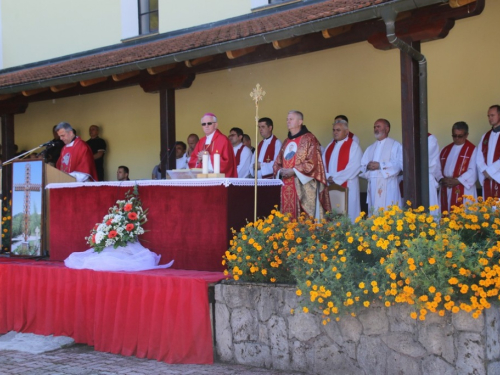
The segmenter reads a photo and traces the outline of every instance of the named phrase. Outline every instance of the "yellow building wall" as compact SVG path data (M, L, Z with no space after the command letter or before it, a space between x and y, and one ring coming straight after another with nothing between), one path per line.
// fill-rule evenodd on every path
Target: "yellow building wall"
M121 37L120 0L87 0L83 1L53 0L1 0L3 59L3 68L5 68L48 59L118 43Z
M286 119L288 110L297 109L305 114L305 123L325 146L331 139L331 124L336 115L343 114L349 117L351 130L359 136L363 150L373 142L373 123L379 117L387 118L392 124L391 136L401 142L400 56L398 50L380 51L366 42L285 59L197 76L190 89L176 91L177 139L185 142L190 133L203 134L199 121L204 112L213 112L219 117L219 129L226 135L233 126L240 127L251 136L253 144L256 144L254 127L255 107L249 95L253 87L259 82L267 93L259 107L259 117L269 116L275 121L275 134L282 139L287 136ZM488 1L484 13L474 18L458 21L446 39L423 44L422 51L429 61L429 130L437 136L441 148L451 142L451 127L454 122L465 121L470 125L470 140L476 144L484 132L489 129L486 113L490 105L499 104L497 64L500 59L500 41L497 36L497 16L500 12L500 2ZM106 179L115 179L116 166L124 164L130 167L132 178L150 178L152 168L158 163L159 145L159 94L146 94L138 87L124 89L48 102L30 104L25 114L15 116L16 142L21 148L28 149L51 139L51 126L61 121L68 121L88 140L88 126L94 123L103 126L102 136L108 143L109 151L105 159Z
M205 0L159 0L159 27L161 33L197 26L246 14L251 12L251 0L217 0L216 5L214 2Z

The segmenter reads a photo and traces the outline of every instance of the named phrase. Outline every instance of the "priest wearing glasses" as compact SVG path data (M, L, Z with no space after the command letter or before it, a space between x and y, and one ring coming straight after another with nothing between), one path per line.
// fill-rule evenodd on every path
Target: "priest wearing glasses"
M204 154L209 154L209 164L208 168L209 172L214 172L214 156L217 152L220 156L220 173L224 173L226 177L238 177L235 162L233 147L228 138L217 129L218 125L216 116L212 113L205 113L201 119L201 125L205 134L197 143L191 155L189 162L189 168L202 168L202 159Z

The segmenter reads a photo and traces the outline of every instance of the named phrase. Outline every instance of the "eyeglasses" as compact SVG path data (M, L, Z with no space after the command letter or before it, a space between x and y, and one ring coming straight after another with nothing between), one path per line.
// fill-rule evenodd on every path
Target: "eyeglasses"
M452 138L456 138L461 139L465 137L467 135L462 135L452 134Z
M201 123L202 126L210 126L216 122L208 122L206 123Z

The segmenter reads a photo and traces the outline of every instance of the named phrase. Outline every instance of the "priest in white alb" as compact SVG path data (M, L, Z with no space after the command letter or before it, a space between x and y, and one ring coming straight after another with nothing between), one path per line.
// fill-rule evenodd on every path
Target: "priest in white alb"
M273 134L273 121L269 118L265 117L258 120L258 124L259 132L263 139L258 145L257 150L258 155L257 172L257 177L260 179L269 179L273 178L273 170L274 162L281 148L282 144L280 140ZM250 168L250 173L251 177L255 177L255 156L252 156L252 160Z
M475 146L467 139L468 135L468 125L464 122L456 122L452 128L452 134L453 142L443 148L440 154L440 161L443 173L443 177L440 182L442 186L440 194L441 212L449 212L452 206L459 206L465 202L461 200L464 195L471 196L477 198L476 182L477 178L476 158L477 150Z
M347 188L348 200L347 214L353 223L360 213L360 200L359 177L361 166L361 160L363 153L358 143L354 141L353 137L349 136L349 129L346 121L335 121L333 125L333 140L326 148L323 154L323 162L325 166L326 177L329 184L334 183L343 187ZM332 201L332 210L335 210L335 206Z
M374 134L377 141L368 147L364 153L361 162L361 177L365 178L368 182L367 195L368 210L370 215L379 209L394 205L401 205L401 196L398 181L398 175L402 170L403 166L402 147L400 143L393 139L388 137L390 130L390 124L388 120L384 119L378 119L374 124Z
M483 135L479 144L476 160L479 181L483 188L483 198L500 198L500 113L500 105L492 105L488 111L488 117L491 129Z

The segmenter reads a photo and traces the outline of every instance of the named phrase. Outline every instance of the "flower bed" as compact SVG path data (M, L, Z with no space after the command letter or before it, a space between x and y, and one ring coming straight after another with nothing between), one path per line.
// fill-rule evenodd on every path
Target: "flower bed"
M411 305L411 318L423 320L432 312L444 317L446 310L455 313L464 311L476 318L498 298L500 283L500 218L499 201L493 199L473 201L471 197L467 197L471 202L459 207L454 207L438 221L421 207L402 210L396 206L367 218L359 217L353 225L347 218L331 216L319 223L304 216L295 221L275 210L268 217L249 224L234 234L230 249L226 253L223 260L235 280L276 283L297 283L297 296L303 296L300 309L305 313L312 309L321 313L323 324L327 324L333 315L337 319L347 313L353 316L376 301L387 307L402 303Z

